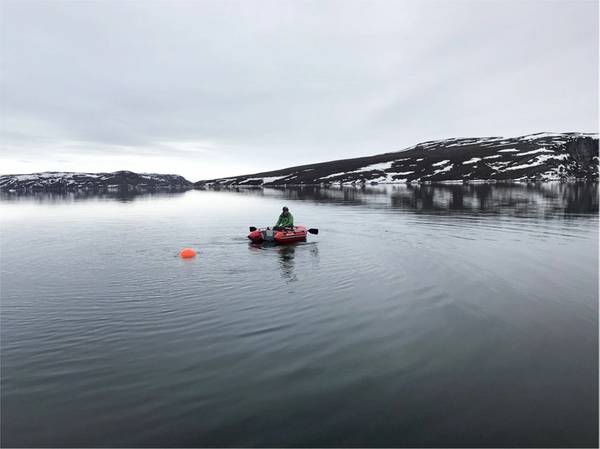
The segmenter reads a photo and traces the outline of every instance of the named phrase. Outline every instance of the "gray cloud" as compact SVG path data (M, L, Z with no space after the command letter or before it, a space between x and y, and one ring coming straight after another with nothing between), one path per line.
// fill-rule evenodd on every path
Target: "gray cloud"
M61 2L4 0L0 5L2 66L1 89L2 109L0 171L125 169L181 173L193 180L290 165L397 150L423 140L459 136L514 135L540 131L598 131L598 4L594 1L313 1Z

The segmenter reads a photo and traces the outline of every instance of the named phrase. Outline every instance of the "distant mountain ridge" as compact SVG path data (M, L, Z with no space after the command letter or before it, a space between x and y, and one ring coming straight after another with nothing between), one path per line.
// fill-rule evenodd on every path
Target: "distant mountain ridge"
M138 192L162 190L180 190L192 188L193 184L181 176L170 174L136 173L129 171L119 171L111 173L50 172L28 174L0 175L0 190L11 191L39 191L58 192L80 190L84 190L104 192L108 191L129 192Z
M246 175L200 181L193 183L181 176L173 174L139 173L120 171L110 173L48 172L28 174L0 175L0 191L31 192L39 191L60 192L80 190L94 192L136 192L190 189L196 187L217 186L352 185L359 184L398 183L448 183L575 180L598 181L599 148L597 134L575 133L538 133L514 138L493 137L473 138L455 138L423 142L400 151L370 156L305 165Z
M495 137L471 138L455 138L423 142L401 151L364 157L312 164L240 176L213 179L196 182L195 186L241 185L300 185L304 184L343 185L362 183L372 183L487 182L504 181L598 180L598 135L582 133L538 133L513 138Z

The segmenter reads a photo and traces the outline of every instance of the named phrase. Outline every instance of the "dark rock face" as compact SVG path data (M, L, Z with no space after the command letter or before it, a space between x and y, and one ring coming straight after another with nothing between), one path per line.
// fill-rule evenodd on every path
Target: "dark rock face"
M369 157L340 160L242 176L199 181L195 186L218 185L287 185L320 184L346 185L360 183L393 183L468 182L573 180L577 179L598 180L598 135L576 133L539 133L515 138L489 137L485 138L459 138L424 142L399 152L382 154Z
M128 171L120 171L112 173L84 173L62 172L49 172L15 175L0 175L0 190L7 191L34 191L63 192L81 190L104 192L108 191L127 192L137 192L163 190L181 190L191 188L193 183L178 175L166 175L160 174L136 173Z
M576 162L584 165L587 164L598 164L598 139L590 137L580 137L580 138L569 140L564 146L565 149Z

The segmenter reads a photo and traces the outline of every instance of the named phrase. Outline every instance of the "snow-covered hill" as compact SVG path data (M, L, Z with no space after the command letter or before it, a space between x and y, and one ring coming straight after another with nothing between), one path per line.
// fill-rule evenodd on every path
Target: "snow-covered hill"
M598 135L578 133L540 133L512 138L493 137L475 138L457 138L424 142L398 152L307 165L248 175L200 181L194 184L199 187L214 185L345 185L361 183L371 183L488 182L518 180L598 180ZM108 191L130 192L164 190L184 190L195 186L180 175L140 173L119 171L112 173L47 172L28 174L0 175L0 190L24 192L31 191L49 191L54 192L82 190L103 192Z
M494 137L474 138L456 138L424 142L399 152L313 164L254 174L196 182L196 186L217 185L279 185L324 184L342 185L362 183L459 182L526 180L548 181L553 180L573 180L577 179L598 180L598 135L578 133L539 133L513 138Z
M139 191L172 190L178 190L192 187L192 183L178 175L164 174L136 173L128 171L118 171L113 173L88 173L66 172L48 172L28 174L6 175L0 175L0 190L8 191L12 190L20 192L27 191L50 191L54 192L79 190L132 192Z

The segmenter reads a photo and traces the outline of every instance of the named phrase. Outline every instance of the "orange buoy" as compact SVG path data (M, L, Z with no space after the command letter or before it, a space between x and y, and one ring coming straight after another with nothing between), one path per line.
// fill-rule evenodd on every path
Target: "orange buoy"
M181 249L180 256L182 258L186 258L184 259L192 258L196 256L196 251L190 248L186 248L182 250Z

